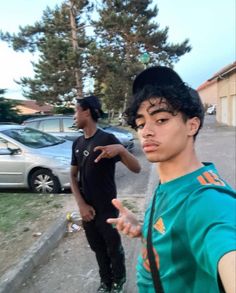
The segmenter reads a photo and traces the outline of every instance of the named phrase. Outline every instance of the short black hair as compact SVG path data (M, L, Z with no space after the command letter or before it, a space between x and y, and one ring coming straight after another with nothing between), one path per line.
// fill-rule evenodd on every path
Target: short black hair
M102 110L101 105L101 104L98 97L94 96L88 96L81 99L77 99L77 104L84 110L85 110L89 109L93 120L96 122L98 121L98 119L103 117L104 113Z
M166 67L159 66L147 69L137 76L133 84L133 97L131 98L131 102L125 113L126 118L128 123L131 127L135 129L136 125L135 120L136 120L137 112L142 102L148 100L152 98L156 98L165 99L168 106L170 112L174 115L179 112L182 114L184 120L195 117L198 117L200 121L200 125L199 129L202 127L204 119L204 108L199 95L195 90L191 88L183 82L176 72L171 69Z

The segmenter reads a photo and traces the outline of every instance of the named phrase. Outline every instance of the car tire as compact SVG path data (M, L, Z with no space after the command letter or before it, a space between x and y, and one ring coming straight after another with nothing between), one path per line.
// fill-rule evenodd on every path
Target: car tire
M29 180L30 190L31 188L32 192L39 193L56 193L60 192L61 189L59 181L57 177L53 175L51 171L47 169L39 169L32 174Z

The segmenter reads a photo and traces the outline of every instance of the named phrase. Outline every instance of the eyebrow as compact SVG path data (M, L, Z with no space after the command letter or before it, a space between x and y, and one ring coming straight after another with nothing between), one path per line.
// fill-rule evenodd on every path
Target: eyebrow
M150 116L153 116L158 113L163 112L171 113L173 112L164 108L160 108L158 109L152 111L151 112L149 108L148 113ZM136 119L142 118L145 116L142 114L137 114L135 118Z

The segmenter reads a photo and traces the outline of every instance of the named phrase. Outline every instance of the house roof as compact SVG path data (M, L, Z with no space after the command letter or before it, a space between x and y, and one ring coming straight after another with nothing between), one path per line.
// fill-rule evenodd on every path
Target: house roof
M20 102L21 106L25 107L26 108L34 110L36 112L51 112L53 108L53 106L51 105L47 105L47 104L40 106L42 105L36 104L38 103L34 100L25 100Z
M219 71L214 74L209 80L208 78L208 81L212 81L211 80L223 77L225 75L229 74L231 72L236 69L236 61L224 67Z
M216 82L215 78L214 80L208 80L202 84L197 88L197 92L198 91L202 90L210 86L215 83L216 83Z
M222 78L223 76L228 74L234 70L236 69L236 61L224 67L213 75L213 76L203 83L197 88L197 91L199 91L204 89L210 86L216 82L218 78Z

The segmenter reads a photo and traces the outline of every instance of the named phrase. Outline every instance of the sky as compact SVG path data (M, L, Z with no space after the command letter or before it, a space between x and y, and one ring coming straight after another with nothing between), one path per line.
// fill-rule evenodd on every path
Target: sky
M180 43L188 38L192 48L191 52L184 55L174 67L183 80L195 89L221 69L236 60L236 31L235 24L236 18L235 14L236 8L235 0L200 0L196 1L186 0L154 0L153 3L158 5L159 12L156 20L162 28L169 27L169 36L168 41L171 43ZM29 53L18 53L9 48L7 43L0 41L0 89L7 89L7 93L4 97L22 99L21 87L14 82L18 80L22 77L34 77L31 61L37 61L37 55L34 56ZM4 32L17 33L19 30L19 26L32 25L37 21L41 19L42 13L46 6L53 8L56 4L60 4L63 0L11 0L11 1L1 1L0 20L0 29Z

